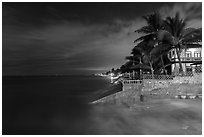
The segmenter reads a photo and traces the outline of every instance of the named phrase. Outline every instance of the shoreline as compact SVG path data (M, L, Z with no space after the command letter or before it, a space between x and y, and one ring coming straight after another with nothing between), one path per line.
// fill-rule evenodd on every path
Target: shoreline
M172 91L172 93L166 94L162 94L154 95L146 94L144 98L144 102L140 102L138 94L134 90L123 91L107 96L103 98L90 103L92 106L99 107L103 107L104 111L112 111L112 109L119 108L122 112L124 108L127 113L121 114L121 118L127 119L125 118L130 116L129 115L133 116L132 120L127 122L132 123L131 126L134 126L135 122L140 125L140 132L133 134L140 134L144 135L153 134L151 135L158 134L169 135L173 134L184 135L202 135L202 98L194 99L181 99L175 98L176 93L185 93L190 93L190 89L193 94L202 93L202 84L176 84L169 88L160 88L147 92L150 93L168 92ZM117 113L113 113L113 115L117 115Z
M172 84L167 87L160 88L156 88L152 89L149 91L145 88L142 88L142 87L137 90L132 89L134 90L128 89L130 90L119 91L109 95L101 98L90 103L102 103L111 101L115 100L116 103L118 99L124 102L128 100L123 100L123 98L127 98L132 99L139 101L139 96L138 94L142 92L145 98L154 99L152 98L157 98L162 99L167 98L174 99L179 98L178 95L183 95L187 96L194 95L194 96L199 95L199 97L198 99L202 98L202 84L188 84L184 83L180 84Z

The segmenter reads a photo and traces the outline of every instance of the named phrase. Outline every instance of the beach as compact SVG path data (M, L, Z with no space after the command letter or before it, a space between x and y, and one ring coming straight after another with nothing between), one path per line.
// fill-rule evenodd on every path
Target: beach
M147 92L150 94L145 94L143 103L140 101L137 91L132 90L126 91L122 91L112 95L106 97L92 103L98 108L103 107L98 111L107 117L103 119L111 119L109 122L105 123L104 127L115 127L112 129L102 130L107 134L125 134L158 135L202 135L202 98L192 99L179 99L174 97L180 93L202 93L202 85L200 84L197 85L193 84L178 84L168 88L157 89ZM106 115L107 110L110 116Z
M119 134L134 135L132 134L139 135L194 135L198 135L202 134L202 110L201 108L202 102L197 100L183 100L161 99L157 99L147 102L139 103L129 106L125 104L117 105L99 105L99 104L95 106L95 110L99 114L95 115L95 121L100 123L99 127L101 134Z

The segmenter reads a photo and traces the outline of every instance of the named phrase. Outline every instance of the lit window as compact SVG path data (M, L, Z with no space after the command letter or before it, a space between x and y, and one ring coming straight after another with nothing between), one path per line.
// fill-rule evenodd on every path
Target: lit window
M198 57L196 58L201 57L201 52L198 52L198 51L194 53L194 57Z
M190 52L186 52L186 57L189 58L191 57L191 52L189 51Z

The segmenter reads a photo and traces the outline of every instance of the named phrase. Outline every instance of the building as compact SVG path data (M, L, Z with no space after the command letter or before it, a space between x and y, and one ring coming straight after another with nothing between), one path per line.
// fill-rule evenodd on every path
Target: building
M189 75L193 74L195 71L195 73L199 73L202 72L202 48L200 47L196 47L192 48L182 49L181 53L180 54L181 61L184 73L184 74ZM168 57L172 64L171 66L171 70L172 74L178 74L179 72L179 61L176 53L176 49L173 49L169 52Z

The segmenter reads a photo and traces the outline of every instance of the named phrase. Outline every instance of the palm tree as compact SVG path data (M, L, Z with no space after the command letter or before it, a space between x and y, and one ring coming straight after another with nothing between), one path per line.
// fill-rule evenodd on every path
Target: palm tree
M147 25L135 31L136 32L145 34L147 34L135 40L134 42L143 41L137 45L140 45L142 47L144 48L142 49L149 50L145 52L146 56L146 57L149 61L150 67L152 68L151 70L153 75L153 69L152 65L154 61L150 53L152 49L156 47L158 44L158 32L163 29L164 29L164 26L163 21L160 14L157 12L153 12L155 13L144 16L143 17L147 23ZM163 54L157 54L157 60L159 56L164 70ZM157 50L157 52L160 52L160 49L156 48L158 49L154 50L154 54ZM167 52L164 53L167 54Z
M178 58L179 64L179 73L184 74L180 57L181 49L184 49L188 47L201 46L201 44L197 43L202 41L202 32L201 28L197 29L193 28L187 28L186 30L186 24L185 20L181 19L180 20L179 13L176 13L175 17L167 17L165 21L164 19L164 30L160 30L158 34L158 39L160 42L160 44L165 45L166 48L171 49L175 49Z
M141 41L148 41L150 40L154 42L156 41L158 31L162 29L163 27L163 22L161 17L159 13L157 12L152 13L154 14L145 15L147 16L142 16L143 20L144 18L147 23L147 25L135 31L135 32L140 33L147 34L135 40L134 42Z
M163 56L167 55L170 49L171 51L171 48L170 47L165 45L166 44L159 44L151 50L151 58L153 63L157 63L157 67L154 69L158 68L156 69L161 69L165 70L166 66L165 68L166 62L164 64L164 60ZM159 68L158 64L158 61L161 61L162 68L161 65ZM167 74L166 70L165 73L166 74Z
M132 67L139 63L140 61L141 63L141 57L136 55L132 55L134 56L126 56L125 60L126 59L130 61L127 62L130 62L128 63L132 65L129 65L129 69L131 69L131 67ZM133 74L132 72L134 78L135 75L135 72L133 68Z
M133 48L132 53L135 57L136 55L140 56L140 63L143 62L145 64L149 64L149 65L151 69L151 73L153 76L154 71L153 67L152 63L153 64L151 59L151 55L149 51L148 50L144 50L143 47L145 46L140 46L140 44L139 44ZM138 54L139 53L141 54Z
M132 62L130 61L127 62L123 65L120 67L121 72L123 73L130 72L130 67L132 66Z

